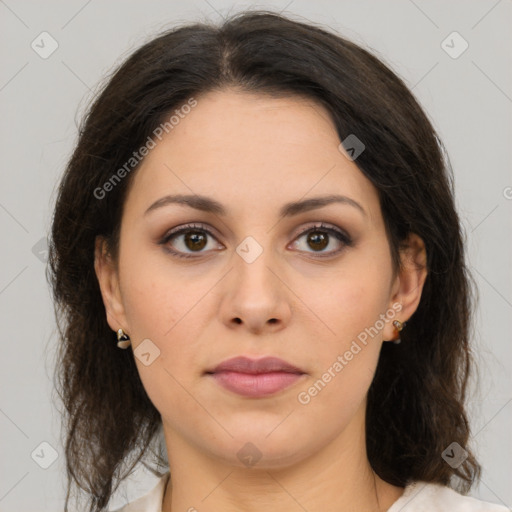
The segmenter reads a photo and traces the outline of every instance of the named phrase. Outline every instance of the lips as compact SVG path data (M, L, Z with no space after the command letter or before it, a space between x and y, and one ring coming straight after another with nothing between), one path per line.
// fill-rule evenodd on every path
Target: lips
M259 359L253 359L243 356L239 356L224 361L211 370L207 371L206 373L212 374L223 372L233 372L249 374L259 374L277 372L282 372L300 374L306 373L303 370L279 358L273 357L266 357Z
M305 373L299 368L281 359L273 357L266 357L256 360L241 356L224 361L211 370L204 373L208 377L225 389L235 394L249 398L263 398L271 396L286 389L298 381L306 378Z

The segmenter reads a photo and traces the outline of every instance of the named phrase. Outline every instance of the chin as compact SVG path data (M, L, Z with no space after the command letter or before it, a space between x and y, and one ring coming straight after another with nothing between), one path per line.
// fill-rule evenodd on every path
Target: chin
M273 437L275 432L269 435L270 430L265 429L265 431L251 434L246 433L237 434L231 431L234 436L220 446L209 446L209 451L214 458L222 459L225 464L241 468L254 469L285 469L308 457L308 450L304 445L298 450L301 444L296 442L295 437L288 432L283 431L282 436ZM310 447L311 456L316 451L315 447Z

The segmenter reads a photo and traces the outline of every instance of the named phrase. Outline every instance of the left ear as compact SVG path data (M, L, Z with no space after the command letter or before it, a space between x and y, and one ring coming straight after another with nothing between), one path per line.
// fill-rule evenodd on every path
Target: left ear
M400 250L401 268L394 282L389 308L395 310L396 303L400 303L402 306L401 310L397 312L393 320L398 320L403 323L411 317L418 307L421 297L424 283L427 276L427 258L425 245L422 239L416 233L410 233L407 239ZM399 334L396 328L390 320L386 324L383 330L383 340L393 340L398 338ZM391 308L394 303L395 308Z

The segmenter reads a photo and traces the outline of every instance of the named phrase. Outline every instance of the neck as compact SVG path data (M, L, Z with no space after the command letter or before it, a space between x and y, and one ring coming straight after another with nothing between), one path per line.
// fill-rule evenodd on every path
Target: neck
M311 455L289 465L276 467L268 464L246 467L213 457L187 442L174 431L164 426L171 477L168 482L163 501L163 512L189 511L212 512L220 510L224 512L255 512L263 510L267 512L280 512L284 510L322 510L328 512L354 512L359 511L385 512L403 494L403 488L391 485L379 478L373 471L367 459L364 432L360 422L354 421L339 436Z

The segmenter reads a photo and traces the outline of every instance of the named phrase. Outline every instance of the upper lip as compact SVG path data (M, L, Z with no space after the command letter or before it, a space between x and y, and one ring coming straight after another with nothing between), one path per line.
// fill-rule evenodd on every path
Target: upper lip
M265 357L258 359L253 359L243 356L226 359L214 368L205 373L216 373L224 371L230 371L242 373L255 374L274 372L281 372L296 373L300 374L304 373L301 369L277 357Z

